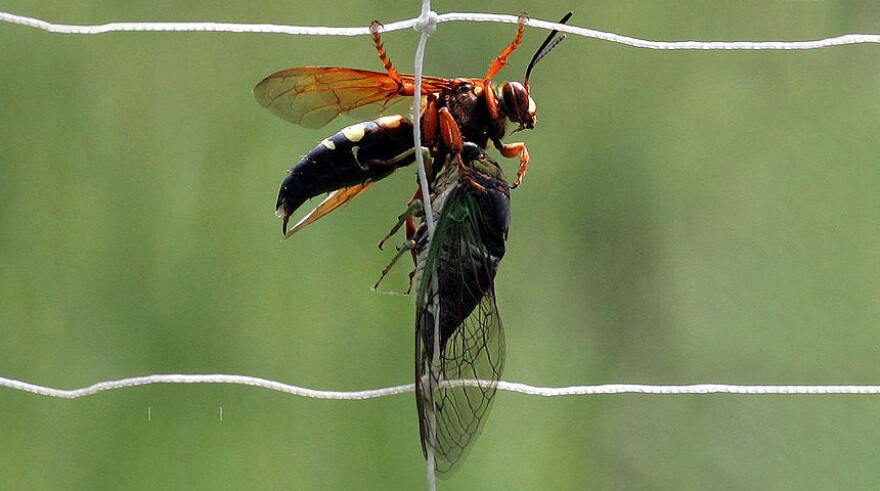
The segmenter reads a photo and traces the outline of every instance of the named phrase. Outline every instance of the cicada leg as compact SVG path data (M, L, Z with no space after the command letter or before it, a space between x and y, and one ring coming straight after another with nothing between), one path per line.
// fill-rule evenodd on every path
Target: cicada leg
M379 249L383 249L385 242L398 232L401 227L405 225L405 231L406 241L401 245L397 247L397 253L383 270L378 280L373 287L373 290L377 290L380 284L396 263L407 251L411 252L413 263L417 265L416 234L418 229L415 223L414 217L424 215L424 208L420 191L418 189L408 203L406 210L402 214L398 216L398 220L389 232L378 244ZM413 279L416 272L414 268L408 275L408 286L405 293L409 294L412 288ZM426 163L430 162L430 157L426 155Z
M414 264L417 262L417 242L415 238L416 232L416 228L412 213L405 215L401 215L402 220L397 223L392 231L386 239L398 229L401 225L405 225L407 240L402 244L397 247L397 252L388 265L383 270L380 277L374 285L372 290L377 290L380 284L391 270L400 258L408 251L411 253ZM404 293L409 294L412 289L413 279L417 270L414 268L408 275L408 287ZM416 210L421 208L421 203L420 201L410 206Z
M383 270L379 278L372 288L374 290L378 290L380 284L391 270L398 260L406 253L415 249L416 244L415 240L409 240L397 247L397 252L391 261ZM410 285L405 293L409 293L411 286L411 277L410 280Z
M423 212L423 208L421 200L416 200L417 196L415 196L409 203L407 208L404 213L398 216L398 220L389 232L382 238L378 244L379 250L383 249L385 242L398 232L408 219L415 215L418 215Z

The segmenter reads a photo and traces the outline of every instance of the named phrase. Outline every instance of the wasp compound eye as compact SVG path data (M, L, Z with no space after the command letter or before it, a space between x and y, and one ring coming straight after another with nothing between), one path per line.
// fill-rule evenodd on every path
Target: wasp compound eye
M505 82L501 88L501 97L503 102L503 106L508 117L513 122L520 123L520 129L526 128L531 130L534 126L535 118L536 106L527 89L524 85L518 82Z

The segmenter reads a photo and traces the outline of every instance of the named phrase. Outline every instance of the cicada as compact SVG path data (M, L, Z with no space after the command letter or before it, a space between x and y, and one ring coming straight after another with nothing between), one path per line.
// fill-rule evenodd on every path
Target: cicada
M463 179L457 167L447 167L447 173L438 178L431 208L437 219L432 242L417 242L416 306L416 389L422 447L426 455L433 454L437 473L441 475L455 469L482 428L486 414L491 406L504 363L505 352L502 325L496 302L494 280L499 264L505 253L510 221L510 189L498 165L475 148L463 160L471 178L481 187L482 192Z
M461 161L470 178L465 180L458 166L446 165L435 181L429 208L416 197L385 240L404 224L410 227L416 217L421 223L381 275L380 282L405 251L412 251L415 259L416 333L415 368L417 402L422 449L426 457L434 458L436 474L443 476L456 468L481 430L487 413L491 406L504 363L504 337L495 297L494 279L505 252L510 222L510 188L498 164L473 143L464 143ZM430 242L425 214L428 209L436 225Z

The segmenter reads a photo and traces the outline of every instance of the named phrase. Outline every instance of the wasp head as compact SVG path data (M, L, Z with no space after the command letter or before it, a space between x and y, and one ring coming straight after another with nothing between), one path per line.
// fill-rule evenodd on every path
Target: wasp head
M507 82L502 85L500 91L503 106L510 120L520 124L516 131L524 129L532 129L536 121L536 102L531 98L529 88L529 79L531 72L535 65L565 38L565 34L557 36L558 30L553 30L534 54L527 68L523 83L513 82ZM573 13L569 11L558 23L565 24Z
M505 113L510 120L515 123L519 123L519 127L515 131L519 131L525 129L532 129L536 121L536 104L529 94L528 88L520 82L505 82L500 88L500 98Z

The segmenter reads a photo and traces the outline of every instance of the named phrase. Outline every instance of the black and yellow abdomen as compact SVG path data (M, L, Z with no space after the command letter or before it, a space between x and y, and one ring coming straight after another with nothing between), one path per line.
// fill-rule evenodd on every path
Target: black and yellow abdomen
M414 161L412 123L404 116L397 115L352 125L325 139L302 158L288 173L282 184L276 205L276 214L287 222L291 214L307 200L320 194L356 185L381 180L398 168L409 164Z

